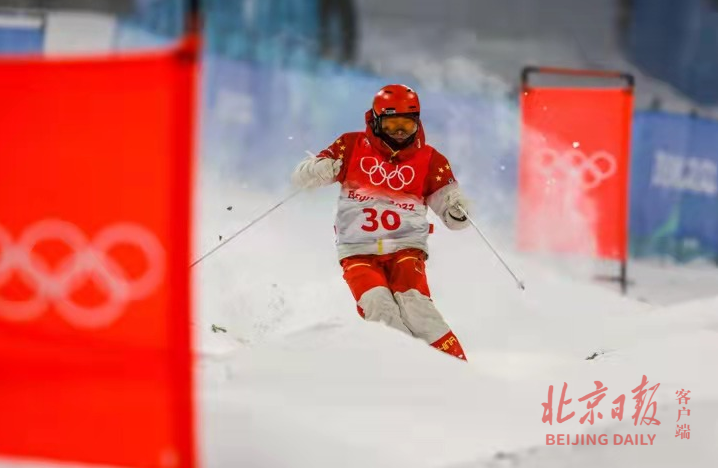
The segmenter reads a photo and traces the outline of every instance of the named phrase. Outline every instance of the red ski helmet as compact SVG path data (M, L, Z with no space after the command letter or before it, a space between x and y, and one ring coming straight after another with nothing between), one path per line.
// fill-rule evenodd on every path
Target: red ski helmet
M373 118L371 122L371 126L373 133L384 141L394 150L401 149L410 145L414 142L419 121L420 113L420 105L418 96L416 92L408 86L400 84L392 84L382 87L374 98L371 111ZM413 132L408 138L397 140L393 138L382 129L382 124L383 120L394 120L393 117L406 117L414 121L413 128Z
M407 86L400 84L393 84L382 87L374 98L372 108L375 119L385 115L410 114L415 114L418 118L420 111L420 105L417 93L412 89Z

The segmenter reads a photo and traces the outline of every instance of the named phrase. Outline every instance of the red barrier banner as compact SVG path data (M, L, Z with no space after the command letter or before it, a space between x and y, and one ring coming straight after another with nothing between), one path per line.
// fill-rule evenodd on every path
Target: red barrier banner
M519 197L517 242L519 250L561 253L585 254L605 259L625 260L627 255L628 207L627 193L628 187L629 152L633 97L631 88L567 88L526 86L522 92L521 101L522 118L519 175Z
M177 468L195 467L189 286L191 170L193 151L196 46L191 42L164 52L85 59L32 59L0 60L0 458L58 460L110 466Z

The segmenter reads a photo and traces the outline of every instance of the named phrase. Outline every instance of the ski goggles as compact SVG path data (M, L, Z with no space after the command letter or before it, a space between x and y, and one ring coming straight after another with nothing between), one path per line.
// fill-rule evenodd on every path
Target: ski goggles
M380 122L382 132L388 135L393 135L402 132L407 135L413 135L418 129L417 117L402 115L390 115L388 116L382 116Z

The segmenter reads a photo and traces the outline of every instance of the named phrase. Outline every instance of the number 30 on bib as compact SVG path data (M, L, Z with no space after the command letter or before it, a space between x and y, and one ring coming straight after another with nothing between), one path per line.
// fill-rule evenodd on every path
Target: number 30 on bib
M363 212L366 216L365 225L364 223L361 227L364 231L371 232L377 231L380 226L389 231L393 231L399 228L401 224L401 219L399 214L390 210L385 210L380 213L374 208L364 208Z

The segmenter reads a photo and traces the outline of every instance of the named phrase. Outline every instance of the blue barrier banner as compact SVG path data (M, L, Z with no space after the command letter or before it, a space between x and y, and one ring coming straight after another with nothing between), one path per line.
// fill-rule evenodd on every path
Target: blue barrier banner
M25 15L5 14L0 13L0 55L7 54L33 54L42 53L44 48L44 17L40 14Z
M204 61L203 150L207 161L241 178L250 185L267 188L281 188L288 183L291 172L299 161L306 156L305 151L319 152L344 132L364 130L364 113L369 107L371 98L382 83L378 78L358 76L350 72L309 73L301 70L279 68L243 61L237 61L209 55Z
M713 259L718 258L718 122L698 118L654 112L636 113L634 127L630 205L630 225L631 253L635 256L670 256L681 262L701 257Z

